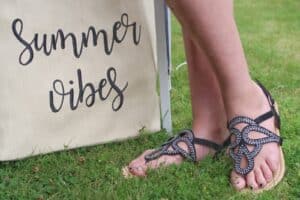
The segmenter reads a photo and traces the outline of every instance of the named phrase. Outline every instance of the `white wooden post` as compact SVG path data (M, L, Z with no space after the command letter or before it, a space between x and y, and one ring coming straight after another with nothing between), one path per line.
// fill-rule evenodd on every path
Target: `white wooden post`
M171 82L170 78L171 68L171 53L170 49L171 45L171 38L170 29L171 25L170 20L170 13L168 8L167 8L164 0L155 0L155 9L157 44L157 62L159 71L160 93L161 107L162 127L169 133L173 132L172 131L171 108L170 98Z

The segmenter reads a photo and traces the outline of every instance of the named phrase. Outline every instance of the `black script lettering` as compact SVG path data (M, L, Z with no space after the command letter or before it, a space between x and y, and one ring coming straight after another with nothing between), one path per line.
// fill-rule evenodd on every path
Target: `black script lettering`
M83 103L88 107L92 107L95 103L97 95L98 94L100 100L103 101L107 100L111 95L115 94L112 100L112 110L117 112L121 109L124 103L124 93L128 86L128 81L123 87L119 87L117 83L117 72L115 68L111 67L107 70L106 77L100 80L97 88L91 83L84 83L83 78L82 72L79 68L77 71L78 91L78 96L75 95L75 85L73 80L69 81L69 85L72 88L67 91L65 88L64 82L61 80L55 80L52 85L52 89L49 93L50 103L50 108L52 112L56 113L60 111L63 107L66 99L69 98L69 106L71 110L76 110L81 103ZM107 92L103 91L106 87Z
M123 13L120 20L115 22L112 27L112 34L110 35L108 31L103 29L96 30L95 26L90 26L87 32L82 32L81 39L77 38L76 34L71 32L65 34L62 29L58 29L57 33L48 35L44 33L44 34L35 33L32 40L26 40L22 35L24 27L23 21L20 19L15 19L12 24L12 29L13 33L16 38L24 47L22 51L19 56L19 63L24 66L29 65L33 60L36 52L43 52L46 56L50 56L54 50L61 49L65 49L69 44L75 58L80 58L85 48L88 48L90 43L95 47L98 46L101 37L105 55L111 55L115 46L115 43L119 44L123 42L128 34L128 30L132 29L132 40L135 45L140 44L142 27L135 22L129 22L129 17L127 13Z
M130 24L129 22L129 18L128 14L124 13L125 14L122 14L121 18L121 22L123 26L128 28L132 27L133 33L133 40L136 46L137 45L140 43L141 37L141 29L142 29L141 25L137 25L137 24L138 23L134 22ZM123 41L125 36L126 36L127 30L126 28L126 32L125 32L123 37L120 41L119 43ZM116 34L118 33L113 33L115 34L115 38L118 38Z
M18 19L17 19L13 21L12 28L14 34L18 41L25 46L25 48L21 53L19 57L19 63L23 65L27 65L32 62L32 61L34 57L34 52L32 46L31 48L31 43L29 43L21 37L23 30L23 24L22 20ZM25 55L27 51L28 55L27 60L25 57L25 61L23 61L24 53Z
M63 82L60 80L55 80L52 85L53 91L50 91L49 95L50 97L50 107L53 113L54 112L58 112L62 109L64 102L64 97L70 93L65 93L65 90ZM60 100L59 105L58 107L55 106L54 97L54 92L57 95L61 96Z
M114 111L118 111L121 107L123 105L124 97L124 93L123 95L124 90L128 87L128 83L126 84L122 90L116 85L117 73L115 69L114 68L110 68L107 72L107 77L109 84L110 82L111 88L111 89L115 90L115 91L117 94L113 100L112 104L112 108Z

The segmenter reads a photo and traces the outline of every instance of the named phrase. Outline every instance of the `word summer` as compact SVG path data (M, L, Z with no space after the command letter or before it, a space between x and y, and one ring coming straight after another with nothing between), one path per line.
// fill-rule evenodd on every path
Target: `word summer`
M80 58L83 53L84 49L88 48L92 44L95 48L101 41L105 55L111 55L116 44L121 44L125 39L131 35L133 44L138 45L141 39L141 33L142 27L135 22L130 22L129 17L127 13L123 13L120 19L113 24L110 34L108 30L100 29L96 30L95 26L90 26L86 32L82 32L80 37L76 36L76 34L71 32L65 33L62 29L58 29L57 33L51 34L43 34L35 33L32 39L28 38L24 38L22 34L25 28L22 19L15 19L12 24L12 31L17 40L21 43L24 47L19 56L19 63L24 66L29 65L33 60L36 52L43 52L46 56L50 56L52 52L58 49L64 49L70 45L73 52L73 57Z
M122 87L118 86L117 81L117 72L115 68L111 67L106 71L106 78L101 79L96 86L90 82L84 83L82 75L82 72L79 68L77 71L77 82L71 80L67 83L65 83L61 80L58 79L54 81L52 85L52 89L49 93L50 101L50 107L52 112L57 113L63 108L64 104L69 104L70 110L76 110L80 104L84 103L87 107L91 107L94 105L97 98L101 101L112 99L112 111L118 111L122 108L124 101L124 93L128 86L128 82ZM66 89L67 84L70 89Z

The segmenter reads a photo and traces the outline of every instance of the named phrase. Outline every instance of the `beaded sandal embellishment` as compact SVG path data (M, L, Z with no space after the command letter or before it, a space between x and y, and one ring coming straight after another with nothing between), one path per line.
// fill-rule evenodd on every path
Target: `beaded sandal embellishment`
M260 126L261 123L273 117L275 118L275 124L276 128L280 129L280 118L278 113L275 108L275 102L270 94L262 84L258 82L258 84L261 88L266 96L269 102L271 109L270 111L260 116L255 119L252 119L248 117L240 116L236 117L229 122L228 126L231 136L235 136L235 141L231 142L229 146L230 154L235 163L234 168L236 172L242 175L246 175L252 171L254 167L254 158L258 155L262 148L264 144L270 143L274 142L279 144L281 146L283 142L282 138L264 127ZM262 134L266 137L255 139L251 139L248 134L252 132L257 132ZM247 161L247 166L244 168L241 167L241 163L243 156ZM247 124L241 131L234 127L240 124ZM249 150L248 146L254 147L252 151Z

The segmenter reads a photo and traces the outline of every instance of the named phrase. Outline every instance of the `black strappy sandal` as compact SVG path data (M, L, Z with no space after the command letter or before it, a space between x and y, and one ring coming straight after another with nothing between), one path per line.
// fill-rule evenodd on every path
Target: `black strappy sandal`
M183 130L175 137L171 137L168 141L161 145L161 147L144 156L145 161L146 163L156 159L164 155L170 155L172 156L179 155L186 159L190 161L194 162L198 161L195 159L197 158L196 153L195 144L207 146L207 147L211 148L217 152L214 155L215 157L220 154L224 148L228 146L230 143L230 137L221 145L205 139L196 138L192 130ZM134 176L136 176L135 175L131 173L129 168L127 166L122 168L123 176L126 178L130 178ZM179 143L183 143L182 142L186 144L187 148L187 150L182 149L179 145Z
M206 146L215 150L217 155L221 150L223 150L226 145L227 147L230 143L230 138L229 138L221 145L215 143L211 141L204 139L196 138L192 130L183 130L175 137L170 138L168 141L161 145L161 147L148 154L144 157L147 163L148 162L154 160L164 155L180 155L190 161L195 162L196 162L196 155L195 144ZM186 144L187 148L187 150L182 149L179 145L179 143L183 143L182 142Z
M253 170L254 166L254 159L259 153L263 147L264 144L275 142L282 146L283 140L279 135L280 125L280 118L277 107L276 103L269 92L267 90L261 83L257 81L257 83L260 87L264 93L267 98L270 105L271 110L267 113L263 114L255 119L243 116L239 116L232 119L228 124L228 128L231 136L235 136L235 140L229 145L230 155L234 161L234 170L239 174L245 176ZM281 165L272 182L268 184L263 188L256 191L259 192L270 189L279 183L283 177L285 169L284 158L281 146L280 148L281 152ZM264 127L260 126L261 123L271 118L274 117L275 121L276 133L274 133ZM265 135L266 137L261 138L257 139L250 139L248 134L252 132L257 132ZM243 156L247 161L247 166L244 168L241 167L241 163ZM247 124L242 130L238 130L235 126L239 124ZM251 152L247 146L253 146L254 148Z

